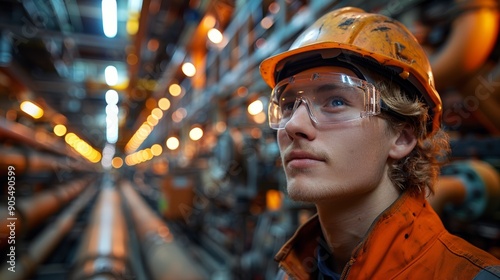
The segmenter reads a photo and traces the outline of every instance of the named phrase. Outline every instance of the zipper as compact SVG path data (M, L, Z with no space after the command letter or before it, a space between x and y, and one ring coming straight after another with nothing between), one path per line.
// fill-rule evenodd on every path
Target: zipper
M292 278L297 276L293 273L290 273L290 272L286 266L285 265L281 265L280 268L281 269L285 272L286 280L290 279L294 279Z
M344 268L341 275L340 279L347 279L347 277L352 266L355 262L355 259L353 258L351 258Z

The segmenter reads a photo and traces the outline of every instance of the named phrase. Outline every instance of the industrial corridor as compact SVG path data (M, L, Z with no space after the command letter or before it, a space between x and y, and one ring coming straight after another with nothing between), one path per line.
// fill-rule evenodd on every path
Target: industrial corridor
M277 262L289 251L278 253L299 228L318 215L318 206L337 208L320 200L299 201L290 197L303 195L302 189L290 194L296 174L309 176L305 183L336 176L347 180L352 173L367 174L366 166L379 163L368 155L353 163L354 156L369 147L309 149L303 144L329 129L343 131L324 145L363 143L382 149L386 148L374 138L348 141L350 124L357 122L383 121L388 108L383 95L358 95L356 114L345 118L327 112L309 90L320 95L325 88L313 84L320 74L301 76L305 68L323 69L301 56L322 51L321 61L335 61L329 69L343 69L343 76L327 73L332 85L361 91L381 86L354 70L357 60L341 56L361 48L337 44L349 50L327 52L328 41L295 49L302 40L319 40L322 31L334 28L326 24L316 29L306 29L329 11L351 6L393 18L405 25L428 55L433 74L425 86L440 94L418 100L433 103L440 115L427 124L427 129L441 128L449 137L450 150L447 156L434 158L443 164L433 194L427 192L425 197L449 232L500 259L500 3L496 0L385 1L283 0L0 0L0 242L0 279L67 280L99 279L160 280L206 279L221 280L268 280L291 271ZM377 77L388 73L415 83L413 74L390 63L392 59L419 66L409 41L396 42L386 51L398 54L386 59L387 72L367 71ZM366 44L369 33L390 31L388 26L352 31L358 18L346 19L335 27L353 44ZM323 262L319 244L312 257L300 259L296 266L314 272L326 264L334 268L340 264ZM344 171L329 174L313 171L321 164ZM367 51L359 60L374 66L377 56ZM347 279L353 260L345 259L347 269L336 273ZM357 206L348 199L351 189L345 187L343 206ZM354 155L342 163L334 153ZM310 127L293 124L302 115ZM304 151L287 153L286 145ZM350 103L336 98L331 106ZM262 60L274 68L261 68ZM305 87L291 94L295 85ZM407 250L400 256L411 257Z

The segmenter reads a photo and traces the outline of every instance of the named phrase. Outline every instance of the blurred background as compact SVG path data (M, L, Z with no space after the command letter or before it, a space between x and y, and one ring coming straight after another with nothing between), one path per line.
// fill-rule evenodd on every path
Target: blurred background
M297 34L328 10L346 6L354 6L393 17L407 25L428 52L444 106L443 123L452 140L452 154L440 177L438 194L430 200L449 230L500 258L500 27L499 4L497 0L430 1L420 0L394 1L258 0L0 0L0 176L2 180L0 207L0 279L180 279L247 279L273 279L278 268L272 257L301 223L314 213L314 206L290 201L284 193L285 183L274 132L267 127L266 112L270 90L260 78L258 66L264 58L287 49Z

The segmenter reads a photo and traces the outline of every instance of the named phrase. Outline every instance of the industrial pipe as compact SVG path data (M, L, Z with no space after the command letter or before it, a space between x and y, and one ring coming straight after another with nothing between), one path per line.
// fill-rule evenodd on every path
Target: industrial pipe
M439 178L436 188L436 193L428 198L430 203L437 213L441 214L446 211L456 218L462 220L473 220L485 214L497 210L500 204L500 174L489 164L485 162L477 160L468 160L455 162L442 168L442 174Z
M445 42L438 51L430 56L436 85L438 91L451 87L455 87L464 81L471 78L473 74L483 66L487 60L493 49L500 29L500 14L498 11L498 2L494 0L475 3L479 1L461 1L461 3L454 3L454 8L464 11L452 23L450 33Z
M9 271L10 263L8 258L7 264L3 266L0 272L0 279L7 279L16 280L27 279L49 255L72 228L78 215L94 196L97 188L89 187L57 217L54 223L53 223L36 236L34 240L27 247L27 251L23 251L22 255L17 254L22 258L15 260L15 272Z
M0 159L0 167L2 170L6 170L8 166L13 166L16 170L16 175L20 176L26 174L33 174L47 172L53 173L57 172L74 171L83 172L92 170L86 167L86 165L76 159L59 155L41 152L34 150L23 149L12 147L0 147L0 153L2 156Z
M450 34L439 51L431 56L431 62L437 90L441 92L451 87L458 90L462 99L460 108L444 108L444 120L448 122L450 126L459 125L463 122L462 118L468 118L471 114L491 133L500 135L500 114L498 110L500 103L500 90L498 86L499 70L498 61L489 60L500 33L500 16L498 1L463 1L454 4L458 7L465 10L452 24Z
M18 237L22 236L23 234L39 225L49 217L58 211L77 196L90 184L93 179L87 177L75 180L59 186L52 189L43 191L35 194L31 197L27 197L19 198L15 204L15 211L9 211L7 207L0 208L0 236L7 236L11 233L7 226L9 222L8 218L15 218L16 222L15 232ZM0 245L2 248L6 245L3 241Z
M94 208L81 243L79 247L74 265L68 279L125 279L132 278L128 262L127 229L121 206L121 199L116 189L108 185L104 185Z
M140 241L142 252L148 269L152 279L158 280L197 279L208 279L208 277L196 263L186 255L185 250L175 239L172 233L161 218L154 212L149 207L145 202L132 187L129 181L123 181L120 186L126 202L125 204L130 210L135 230Z

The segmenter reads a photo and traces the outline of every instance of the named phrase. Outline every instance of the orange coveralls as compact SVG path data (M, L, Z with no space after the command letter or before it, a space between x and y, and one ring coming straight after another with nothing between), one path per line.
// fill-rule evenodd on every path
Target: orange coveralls
M444 227L439 217L431 207L423 194L416 196L405 192L395 203L381 214L372 225L366 236L355 249L350 260L343 270L341 279L464 279L500 279L500 260L460 238L449 233ZM318 245L323 239L321 228L318 217L314 216L297 230L293 237L282 247L275 257L281 270L277 278L286 279L318 279Z

